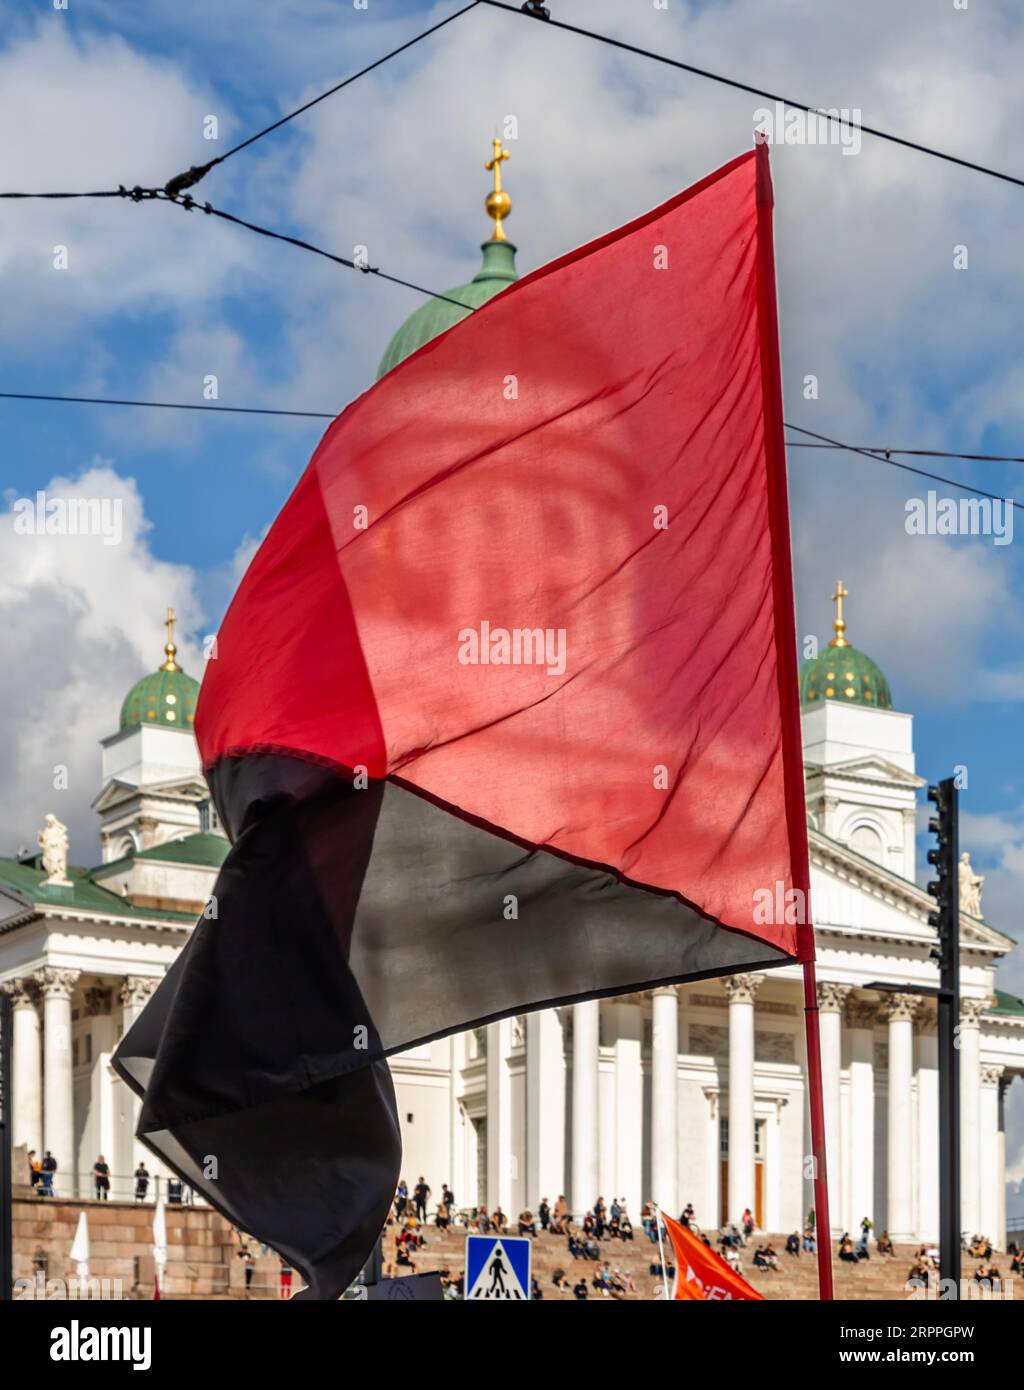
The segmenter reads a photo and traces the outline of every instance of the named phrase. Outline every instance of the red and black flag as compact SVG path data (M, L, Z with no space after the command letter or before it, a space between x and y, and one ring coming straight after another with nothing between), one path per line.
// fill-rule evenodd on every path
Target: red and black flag
M401 1149L387 1056L430 1039L520 1011L809 958L810 931L763 907L808 886L767 151L760 146L640 219L522 279L384 377L333 422L245 575L225 618L204 680L195 727L211 792L233 845L216 885L217 918L204 919L117 1054L117 1068L143 1097L139 1135L237 1225L268 1242L300 1270L315 1297L334 1297L356 1275L386 1217Z

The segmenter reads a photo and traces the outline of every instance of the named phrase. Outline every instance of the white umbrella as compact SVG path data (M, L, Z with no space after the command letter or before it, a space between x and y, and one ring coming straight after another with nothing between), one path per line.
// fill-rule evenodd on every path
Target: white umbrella
M86 1212L83 1210L80 1215L75 1235L70 1252L70 1258L77 1263L77 1273L80 1278L89 1278L88 1264L90 1256L89 1234Z

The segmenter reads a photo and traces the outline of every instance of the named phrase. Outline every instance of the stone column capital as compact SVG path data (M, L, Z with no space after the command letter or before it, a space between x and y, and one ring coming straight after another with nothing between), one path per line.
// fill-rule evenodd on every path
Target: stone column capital
M664 997L671 997L678 1000L678 987L673 984L655 987L651 992L651 998Z
M722 982L730 1004L753 1004L756 995L764 980L763 976L745 973L725 977Z
M920 997L910 993L895 993L886 995L882 1008L883 1015L890 1024L898 1022L913 1022L921 1003Z
M160 977L151 977L127 976L123 980L118 990L117 998L122 1007L128 1007L141 1008L153 994L160 982Z
M983 1063L981 1066L981 1086L996 1087L1000 1085L1005 1069L1003 1065Z
M981 1017L991 1006L991 1000L987 997L980 999L960 999L960 1013L962 1026L975 1028L979 1026Z
M818 982L817 987L817 1000L820 1013L841 1013L853 987L833 982Z
M69 1001L81 974L79 970L46 966L34 974L33 978L41 989L44 999L58 999Z
M25 1008L35 1008L39 1002L40 996L39 984L32 976L10 980L0 984L0 992L8 994L12 1001L12 1009Z

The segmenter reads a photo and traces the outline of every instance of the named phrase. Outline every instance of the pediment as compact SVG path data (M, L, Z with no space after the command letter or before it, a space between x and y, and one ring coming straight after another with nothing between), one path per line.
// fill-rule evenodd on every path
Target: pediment
M826 764L808 764L807 773L812 776L830 777L902 786L908 788L920 788L926 784L926 780L889 761L879 754L870 754L863 757Z
M101 812L118 806L131 799L151 796L184 799L195 802L208 799L209 792L205 782L199 776L191 776L160 782L154 782L141 785L114 778L106 783L92 803L93 809Z

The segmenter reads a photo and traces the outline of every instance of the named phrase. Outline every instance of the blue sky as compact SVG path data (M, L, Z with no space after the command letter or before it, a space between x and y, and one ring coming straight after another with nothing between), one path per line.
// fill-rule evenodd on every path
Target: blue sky
M510 112L520 121L505 179L516 203L508 227L524 271L640 213L749 145L756 99L482 8L212 172L198 191L217 205L341 253L366 243L373 263L438 290L471 278L479 261L489 141ZM1018 243L1024 191L865 138L861 152L785 147L773 152L787 418L851 442L1024 454L1024 370L1018 357L1024 293ZM70 821L80 844L93 833L88 803L96 783L96 737L112 729L122 691L157 658L165 603L183 612L187 656L216 624L253 546L279 509L322 433L320 423L3 402L2 490L21 497L54 481L124 490L135 525L132 542L98 574L84 554L26 575L0 565L0 602L8 651L0 691L8 711L4 835L23 836L43 810L38 768L58 728L80 789ZM220 403L334 411L368 386L387 338L420 297L176 208L111 202L0 205L4 311L0 325L0 389L201 401L204 375L217 374ZM72 0L68 10L0 2L0 119L6 132L0 176L4 188L77 188L156 183L219 152L459 6L406 0L293 0L272 6L175 0ZM840 574L849 588L849 634L889 675L897 707L914 712L918 768L929 778L968 765L964 842L987 877L986 908L995 925L1017 936L1024 883L1024 770L1020 732L1024 679L1019 606L1020 543L996 548L989 538L907 537L904 504L933 485L862 459L802 449L790 455L800 634L830 635L832 586ZM1024 17L1010 0L958 11L931 1L705 5L558 0L558 15L821 105L861 107L864 121L1019 174ZM937 472L1012 496L1022 466L932 462ZM1004 982L1024 994L1024 965L1012 963ZM52 269L53 246L69 247L69 269ZM819 377L818 400L802 398L805 374ZM219 140L203 140L205 115L218 116ZM953 270L955 246L969 247L969 270Z

